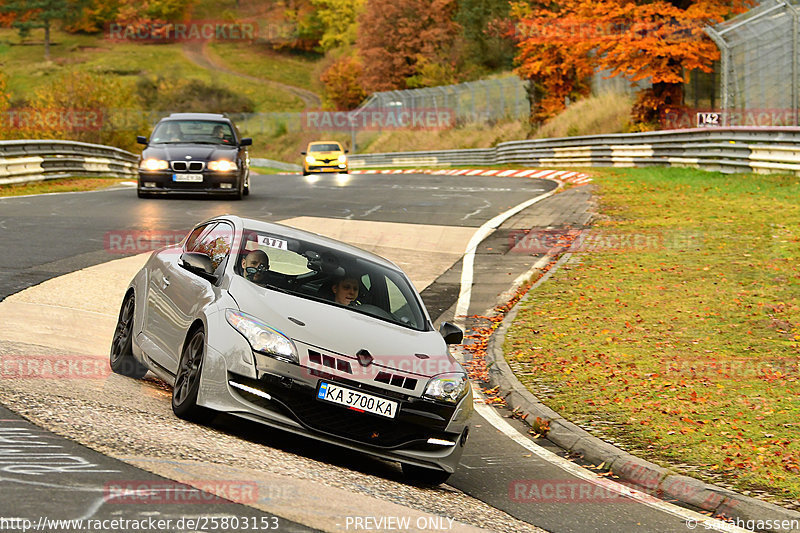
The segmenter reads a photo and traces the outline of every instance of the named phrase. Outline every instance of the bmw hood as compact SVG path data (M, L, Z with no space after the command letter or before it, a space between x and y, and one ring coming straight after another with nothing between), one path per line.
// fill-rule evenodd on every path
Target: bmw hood
M409 363L422 374L429 376L446 372L463 372L462 368L449 354L446 343L437 331L418 331L341 307L257 286L236 275L232 280L229 290L243 312L253 316L300 344L352 357L362 350L368 351L375 363L385 367L398 369L409 368ZM300 353L301 363L306 359L306 354Z
M218 159L235 160L238 148L217 145L161 144L148 146L142 153L142 158L146 159L150 158L170 161L183 160L209 161Z

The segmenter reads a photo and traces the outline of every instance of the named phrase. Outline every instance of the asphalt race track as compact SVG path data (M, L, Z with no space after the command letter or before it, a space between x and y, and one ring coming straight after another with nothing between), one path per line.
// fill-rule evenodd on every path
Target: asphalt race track
M443 488L426 489L405 485L396 465L285 434L265 434L263 427L220 415L208 428L190 425L171 417L168 389L155 379L138 382L111 374L100 389L92 384L67 384L75 390L22 390L0 380L0 410L0 517L110 518L237 516L242 520L280 520L280 531L376 531L377 523L358 529L349 517L357 512L343 500L340 519L301 518L315 491L330 487L352 492L355 509L361 497L387 502L387 510L360 508L361 516L405 513L415 521L425 515L420 531L466 531L478 527L499 531L636 531L687 532L687 513L660 502L643 503L617 494L584 491L567 502L552 497L538 501L520 487L570 491L587 484L557 462L530 451L533 441L524 437L525 445L503 433L503 424L516 423L493 414L476 415L461 468ZM388 248L427 277L422 295L433 317L451 318L458 294L461 262L452 250L463 249L465 238L487 221L529 199L555 190L555 181L501 177L363 174L346 176L252 176L251 195L241 202L191 197L139 200L131 187L94 192L0 199L0 300L52 278L146 251L115 246L117 236L149 231L180 234L206 218L227 213L265 220L318 224L322 218L346 241L348 228L381 228ZM511 218L480 244L475 257L475 286L468 314L480 315L493 306L498 295L538 260L535 256L508 253L511 232L517 229L580 223L583 211L573 208L588 201L588 187L578 187L545 199ZM299 481L258 501L213 497L201 505L101 505L103 491L118 480L143 480L170 486L170 479L240 480L246 489L251 477L277 490L284 478ZM15 472L7 450L28 444L54 451L90 467L68 471L57 468ZM415 250L404 236L423 226L453 229L442 233L441 253L431 252L440 268L424 270L427 250ZM0 357L10 353L51 354L58 350L35 337L0 341ZM109 400L95 411L84 399L93 393ZM196 524L175 531L221 531ZM402 531L385 521L382 531ZM38 428L12 411L43 425ZM437 523L428 520L431 516L446 517ZM119 302L105 302L109 308L118 308Z

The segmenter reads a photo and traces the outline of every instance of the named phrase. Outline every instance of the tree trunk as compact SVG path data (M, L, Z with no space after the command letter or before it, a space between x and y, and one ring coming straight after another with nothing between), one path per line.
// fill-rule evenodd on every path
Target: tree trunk
M44 24L44 34L45 56L45 60L50 62L50 21L45 19Z

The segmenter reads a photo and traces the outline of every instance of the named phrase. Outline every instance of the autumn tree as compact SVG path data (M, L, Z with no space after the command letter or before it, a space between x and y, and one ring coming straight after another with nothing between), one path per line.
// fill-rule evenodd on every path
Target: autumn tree
M21 126L16 133L20 137L24 138L73 140L115 146L130 150L135 149L135 132L146 130L148 123L141 109L139 98L131 85L111 77L78 72L72 72L53 79L50 83L35 90L26 108L16 110L18 116L27 118L20 120Z
M453 19L457 6L456 0L367 0L364 11L359 18L359 32L357 46L364 65L363 84L368 92L407 88L407 79L417 74L421 62L442 60L442 55L447 53L459 31L459 26Z
M354 109L368 96L361 85L360 81L363 71L363 67L357 59L346 56L337 60L322 74L321 79L325 87L326 107L342 110L349 110Z
M500 0L459 0L455 20L462 28L461 36L466 44L466 52L470 61L481 65L491 70L510 67L514 56L513 43L503 35L503 24L509 17L509 2Z
M11 25L18 30L22 38L27 37L32 29L44 29L45 60L50 60L50 33L53 23L64 18L67 14L68 4L66 0L7 0L2 7L3 12L14 14L15 18Z
M320 40L320 48L324 51L355 45L358 31L358 17L363 10L365 0L311 0L312 5L316 8L316 15L322 24L323 30Z
M16 17L15 13L6 11L3 9L5 2L4 0L0 0L0 27L5 28L10 28Z
M567 88L582 88L596 69L609 70L612 76L621 75L632 81L649 80L653 87L640 93L634 106L633 119L638 124L653 124L669 109L682 105L682 88L692 71L711 72L713 61L719 58L719 51L703 30L705 26L718 23L745 9L747 0L724 1L720 0L605 0L599 3L588 0L566 0L553 7L544 8L527 2L512 2L512 16L516 22L515 33L518 42L517 73L542 87L543 100L536 104L533 115L537 120L551 115L563 108L562 97L567 95ZM563 60L573 68L558 67Z
M114 22L118 19L118 14L123 1L121 0L69 0L70 4L69 12L64 21L65 23L64 29L70 32L93 33L101 32L107 24Z

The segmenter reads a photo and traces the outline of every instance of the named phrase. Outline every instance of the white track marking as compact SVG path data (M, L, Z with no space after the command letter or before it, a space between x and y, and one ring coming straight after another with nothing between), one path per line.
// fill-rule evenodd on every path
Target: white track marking
M525 201L485 222L473 235L468 244L464 253L460 284L460 290L455 312L454 323L464 330L466 316L469 307L474 274L474 258L477 247L482 241L506 220L524 209L540 201L553 195L558 188L549 192Z
M645 505L683 519L688 524L693 524L703 530L712 530L736 533L746 533L751 530L742 529L733 525L669 503L596 474L539 446L526 437L522 435L515 429L491 407L481 403L475 403L475 411L494 427L515 442L545 461L558 467L574 476Z

